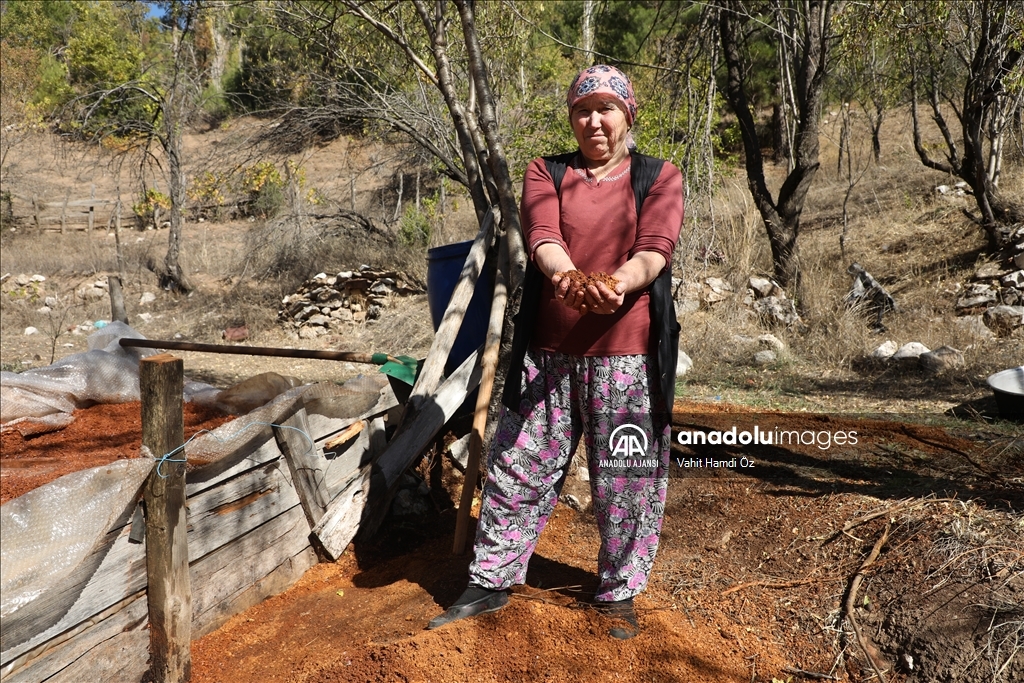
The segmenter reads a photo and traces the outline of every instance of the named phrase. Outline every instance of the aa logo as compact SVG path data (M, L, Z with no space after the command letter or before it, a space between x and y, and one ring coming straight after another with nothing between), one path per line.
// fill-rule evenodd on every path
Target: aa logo
M614 429L611 433L609 443L612 449L611 456L615 458L633 458L638 457L642 458L647 455L648 443L648 438L645 432L636 425L624 424Z

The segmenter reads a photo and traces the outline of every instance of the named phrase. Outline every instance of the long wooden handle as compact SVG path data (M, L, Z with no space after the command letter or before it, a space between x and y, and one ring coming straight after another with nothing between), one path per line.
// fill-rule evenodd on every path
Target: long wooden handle
M465 548L473 496L480 471L480 463L483 439L498 360L507 298L506 285L506 276L509 265L507 238L503 236L499 250L499 260L487 335L482 361L482 373L470 439L469 450L464 482L457 514L457 521L453 545L453 554L459 555L463 553Z
M227 354L297 358L343 361L381 365L389 361L402 362L389 354L301 349L287 349L283 348L227 345L179 341L121 338L118 343L123 347L133 347Z

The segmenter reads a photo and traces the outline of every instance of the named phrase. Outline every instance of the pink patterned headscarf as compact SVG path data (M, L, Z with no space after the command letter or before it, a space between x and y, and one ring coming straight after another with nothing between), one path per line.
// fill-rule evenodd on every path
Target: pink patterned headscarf
M632 85L629 79L622 71L615 67L606 65L595 65L581 71L574 80L567 93L567 103L570 113L574 104L583 98L597 93L611 95L621 102L626 115L627 123L631 128L637 112L637 105Z

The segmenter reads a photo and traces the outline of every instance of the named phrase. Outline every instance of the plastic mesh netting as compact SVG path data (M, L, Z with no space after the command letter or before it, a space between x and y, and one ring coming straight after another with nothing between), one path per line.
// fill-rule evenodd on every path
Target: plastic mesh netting
M135 498L154 464L151 458L118 461L107 465L69 474L14 499L0 506L0 617L7 617L58 583L82 562Z

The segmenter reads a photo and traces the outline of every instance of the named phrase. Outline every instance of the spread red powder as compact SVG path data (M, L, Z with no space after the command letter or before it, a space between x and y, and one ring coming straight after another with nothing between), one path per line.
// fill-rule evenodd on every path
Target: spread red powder
M137 402L121 404L105 404L75 411L75 421L64 429L26 438L15 430L4 432L0 437L0 504L10 500L68 473L102 465L120 459L138 457L141 444L141 405ZM203 429L212 429L232 419L214 410L186 403L184 407L185 439Z

